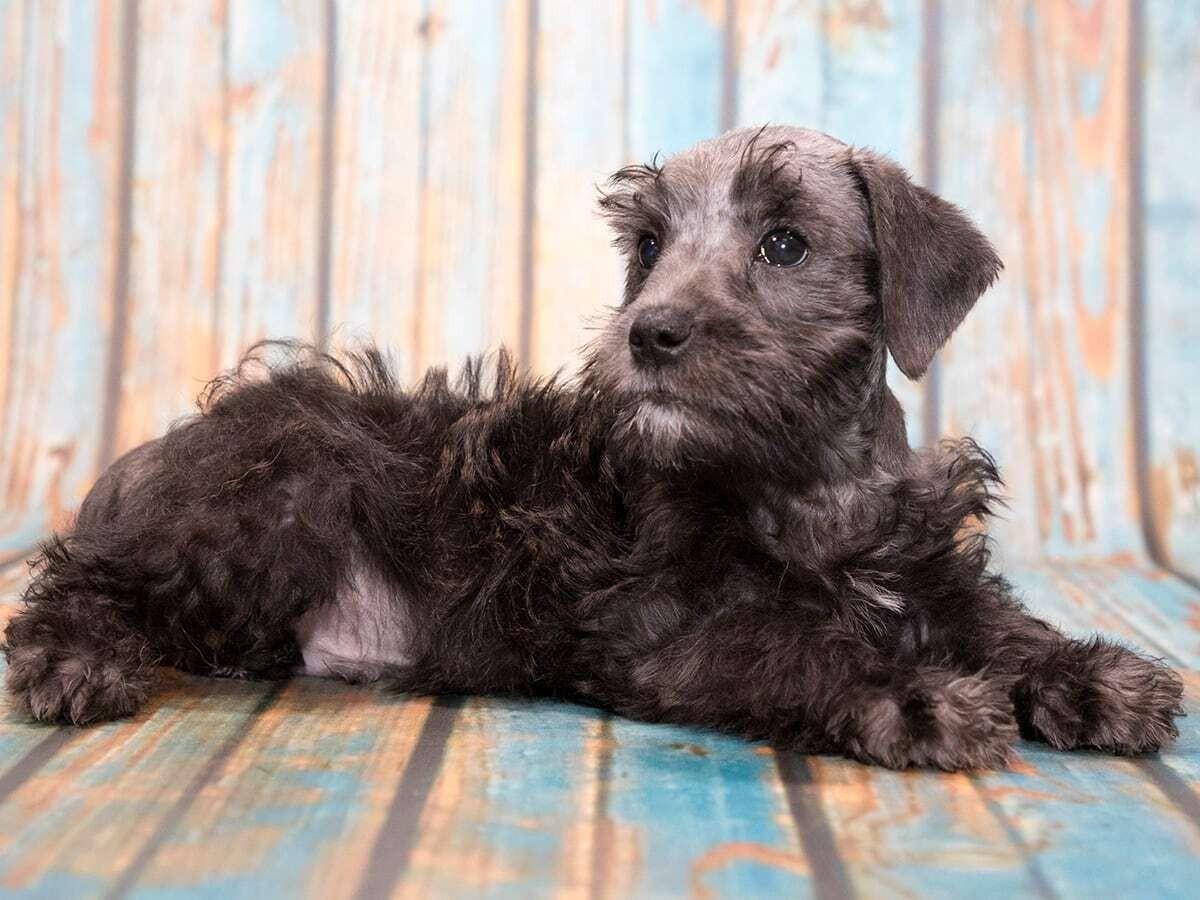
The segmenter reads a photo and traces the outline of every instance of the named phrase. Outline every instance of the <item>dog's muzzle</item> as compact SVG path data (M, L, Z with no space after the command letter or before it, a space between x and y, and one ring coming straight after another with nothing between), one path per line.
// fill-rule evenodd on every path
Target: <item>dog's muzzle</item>
M647 308L636 317L629 331L629 342L631 353L636 364L641 367L660 367L676 361L685 351L692 337L694 321L692 313L681 307L660 305Z

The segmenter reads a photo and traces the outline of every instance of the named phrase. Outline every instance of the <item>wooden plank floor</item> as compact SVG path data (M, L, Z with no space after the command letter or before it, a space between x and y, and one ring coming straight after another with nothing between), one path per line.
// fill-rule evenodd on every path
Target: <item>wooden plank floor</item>
M1015 768L1003 774L967 775L881 771L836 758L792 756L701 731L636 723L570 705L502 698L412 699L313 678L270 684L171 676L168 687L133 721L80 730L31 725L5 706L0 714L0 893L37 896L167 895L256 896L763 896L1195 896L1200 845L1200 591L1158 570L1114 562L1030 566L1013 573L1031 606L1076 632L1102 629L1160 654L1186 671L1188 710L1178 745L1160 756L1135 759L1061 753L1023 741ZM12 568L0 578L5 618L25 578Z

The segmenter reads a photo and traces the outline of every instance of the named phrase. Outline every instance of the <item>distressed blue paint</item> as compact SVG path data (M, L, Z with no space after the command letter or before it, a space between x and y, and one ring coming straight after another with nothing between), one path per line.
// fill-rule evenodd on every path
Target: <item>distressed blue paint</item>
M1014 498L1010 524L997 530L1002 545L1026 558L1044 553L1080 557L1137 550L1141 542L1133 499L1132 444L1126 232L1115 198L1129 188L1122 162L1126 138L1117 54L1093 54L1093 45L1121 42L1126 21L1115 8L1103 7L1097 30L1066 34L1065 18L1037 14L1025 26L1010 6L967 2L942 5L944 21L940 186L946 196L969 210L996 244L1007 267L998 285L984 297L943 356L940 418L953 430L973 433L998 457ZM1106 96L1102 118L1083 120L1072 74L1078 71L1102 79ZM1041 57L1069 43L1070 58L1043 64ZM961 136L972 135L968 149Z
M129 839L118 834L122 821L133 827L162 819L172 808L176 799L222 744L245 723L268 689L267 684L185 678L183 690L169 696L164 692L151 701L151 710L137 720L102 724L82 731L0 807L0 833L13 836L0 860L0 885L9 884L17 872L35 873L30 887L38 892L69 883L96 894L108 880L80 872L80 865L95 867L96 846L113 846L114 852L130 853ZM6 732L13 726L3 722L0 732ZM37 799L44 794L50 798L49 804ZM70 773L78 768L79 776L73 780ZM157 796L149 785L160 785Z
M120 46L115 33L103 34L95 2L10 5L0 6L0 27L10 30L2 39L12 40L19 77L5 76L0 101L0 151L16 162L20 234L0 234L9 249L19 250L14 296L0 305L0 314L11 316L13 354L0 362L8 367L8 393L0 410L0 485L26 481L29 495L19 508L0 508L0 557L30 547L57 523L53 518L81 500L94 475L99 449L105 370L112 326L109 290L115 240L111 214L116 196L117 99L115 57L107 70L99 71L100 45L105 40L115 52ZM33 444L35 457L28 466L14 454L18 441ZM106 119L96 100L107 97L110 103Z
M218 819L214 829L202 830L188 817L172 833L163 852L211 854L216 847L238 843L241 834L264 828L278 828L279 841L268 850L253 871L224 875L216 858L199 883L139 883L131 896L163 898L178 896L225 897L233 896L300 895L331 844L344 834L364 807L364 795L370 785L365 769L369 752L382 735L377 730L357 733L317 735L309 742L304 734L294 734L288 745L265 745L254 765L244 773L238 787L257 800L239 803L237 794L230 798L229 814ZM349 689L336 683L306 680L291 689L311 698L314 706L325 707L330 698ZM336 760L347 768L315 769L305 762L314 758ZM269 793L256 789L255 780L271 784ZM405 702L400 698L381 697L380 703ZM320 799L313 803L308 792L317 792ZM289 800L290 788L298 793Z
M136 104L128 307L120 397L118 448L121 452L160 433L171 422L192 409L197 392L219 367L214 309L217 303L224 176L222 158L227 138L223 73L224 5L213 0L168 6L165 2L138 6Z
M420 23L428 13L428 0L383 8L376 4L337 2L335 9L337 40L333 133L334 153L331 240L330 328L334 346L370 339L392 351L403 377L414 376L419 348L415 339L416 291L421 246L419 211L423 175L421 149L424 138L422 106L426 52L420 34Z
M492 320L494 295L510 286L497 283L496 270L516 253L514 222L503 221L505 201L512 205L515 198L504 196L500 164L505 64L511 64L515 40L521 37L505 27L509 6L504 0L445 0L436 5L429 48L426 94L428 102L425 201L427 214L437 217L440 227L426 230L424 312L440 323L440 340L431 361L459 364L465 357L489 349L498 326Z
M1056 888L1066 896L1100 893L1115 896L1195 896L1194 875L1200 844L1192 822L1166 803L1137 764L1101 754L1057 752L1041 744L1021 743L1021 757L1038 771L1036 776L1017 773L984 776L982 784L1017 788L995 798L1028 840L1047 842L1036 858ZM1069 630L1094 630L1094 621L1086 611L1074 606L1056 579L1069 570L1044 569L1015 572L1034 611L1074 627ZM1180 721L1181 739L1164 757L1168 762L1192 759L1200 750L1200 723L1190 716ZM1098 835L1120 835L1121 853L1110 861L1097 854ZM1157 593L1154 583L1130 576L1117 593L1132 600L1135 586ZM1164 637L1149 623L1140 626L1151 639Z
M212 861L183 879L151 866L132 893L144 897L297 895L301 893L366 808L372 777L399 778L399 772L371 772L372 753L386 734L367 720L362 730L324 732L319 722L310 729L290 729L282 739L273 732L262 732L257 742L250 738L240 752L254 753L254 764L240 768L236 780L226 780L222 786L228 799L219 806L226 813L211 821L212 807L185 816L170 834L161 852L182 854L186 858ZM296 715L334 715L339 703L356 704L345 695L365 690L329 680L299 679L288 687L287 705L296 707ZM263 829L277 829L278 839L248 871L222 873L221 849L259 838ZM409 702L400 695L378 693L372 699L383 715L385 709ZM327 768L319 760L331 760Z
M186 893L214 897L301 893L364 809L365 795L370 786L370 753L382 736L378 730L323 735L315 724L312 735L292 731L283 743L264 742L252 766L244 769L230 796L227 815L213 823L186 817L172 833L162 852L209 856L218 848L237 844L241 835L266 827L280 827L279 838L252 871L223 875L215 857L202 883L163 883L163 872L151 873L137 885L134 896L164 898ZM586 728L600 713L572 705L500 699L473 700L457 726L459 736L479 735L484 758L464 762L486 778L483 797L468 796L452 827L458 831L449 844L474 848L463 855L495 855L503 869L517 874L516 880L493 886L488 895L522 897L551 890L569 831L578 818ZM364 689L306 678L291 685L289 704L327 710L336 704L339 695ZM440 896L461 896L469 883L439 869L421 874L430 890ZM315 770L310 761L323 758L337 761L338 769ZM130 817L144 811L135 806L123 810L118 802L113 808L114 817ZM374 702L387 704L407 702L398 696L379 695ZM112 777L100 771L97 781Z
M808 896L813 888L807 875L738 854L732 863L698 875L693 867L705 854L733 843L748 843L772 852L793 857L801 867L806 865L795 834L786 824L790 816L782 791L777 789L773 756L756 753L745 741L695 729L640 723L613 718L609 814L619 828L636 828L643 865L631 890L637 895L687 896L697 883L719 897L776 896Z
M1022 761L1035 769L1034 775L1018 771L980 776L982 789L994 792L994 801L1034 851L1033 856L1055 890L1062 896L1194 897L1197 846L1192 824L1174 810L1165 809L1157 791L1132 764L1099 754L1063 753L1038 744L1021 743ZM1104 836L1119 836L1120 855L1103 855Z
M823 757L818 764L819 781L832 829L847 861L852 880L862 896L959 896L969 883L972 896L997 897L1025 896L1034 893L1035 883L1022 848L1014 843L965 777L924 771L894 772L876 768L871 770L848 760ZM834 800L845 783L857 785L844 806ZM869 790L870 802L858 805Z
M1149 405L1147 419L1152 518L1155 537L1176 567L1200 577L1200 404L1195 387L1200 370L1200 319L1197 315L1196 293L1200 278L1200 172L1196 165L1192 138L1200 129L1200 7L1189 0L1151 0L1143 5L1145 21L1143 140L1144 240L1145 395Z
M464 809L457 826L461 834L453 845L478 846L478 852L499 860L499 868L512 874L511 880L492 885L487 896L517 899L551 894L558 882L572 827L592 813L583 803L589 768L584 758L601 712L568 704L500 698L472 701L477 724L460 723L459 730L479 727L486 743L482 761L464 760L465 766L479 766L486 775L482 798ZM428 886L433 895L469 894L469 881L456 880L452 883L435 882ZM483 818L469 816L477 811Z
M668 155L721 132L725 22L709 11L720 7L716 2L704 5L686 0L662 0L654 3L630 3L629 94L628 122L630 153L634 159L648 160L657 152Z
M292 9L282 0L254 0L250 2L235 1L230 17L230 42L229 75L233 85L269 84L295 53L311 42L311 35L307 35L295 19Z
M923 51L923 25L921 4L900 0L887 0L876 7L878 16L857 17L831 10L825 42L825 81L821 107L821 128L852 144L868 147L892 157L915 173L921 168L924 131L921 108Z
M1022 96L1012 82L978 71L997 55L1003 21L997 5L942 4L942 33L954 37L943 41L938 119L940 166L937 186L941 195L963 207L996 245L1007 267L998 282L981 299L942 353L939 373L942 403L939 415L944 430L972 435L995 456L1012 494L1011 505L992 526L1000 551L1006 555L1035 556L1040 550L1033 464L1020 439L1028 423L1025 397L1013 382L1010 362L999 349L1010 345L1027 346L1031 339L1023 280L1025 256L1018 250L1003 200L1006 194L1023 186L1005 183L1003 164L1005 153L1027 154L1027 133L1021 118ZM1016 135L1017 149L1000 147L996 134L1003 130ZM962 135L978 135L964 154ZM1022 156L1026 171L1031 162Z
M537 153L534 190L534 288L530 342L534 366L541 372L575 371L579 351L592 336L599 316L619 303L623 287L623 262L610 244L611 235L598 214L594 185L603 185L612 172L634 160L626 158L627 132L622 80L616 76L625 61L627 24L621 4L599 4L586 19L570 3L541 3L538 8ZM581 100L580 84L589 84L586 100Z
M319 157L326 37L319 3L236 0L229 7L228 42L228 73L229 157L226 163L225 210L217 317L220 365L232 365L249 344L264 337L297 337L310 340L316 333L318 201L322 176Z
M1200 610L1200 591L1162 572L1121 565L1078 565L1060 563L1014 567L1010 574L1024 601L1037 612L1060 616L1062 626L1076 635L1101 626L1116 632L1117 637L1191 669L1200 669L1200 631L1192 623Z
M826 96L830 88L825 37L822 26L821 4L816 0L795 4L760 4L740 10L737 22L738 37L737 76L737 124L744 126L755 126L769 123L788 124L821 129L825 127Z

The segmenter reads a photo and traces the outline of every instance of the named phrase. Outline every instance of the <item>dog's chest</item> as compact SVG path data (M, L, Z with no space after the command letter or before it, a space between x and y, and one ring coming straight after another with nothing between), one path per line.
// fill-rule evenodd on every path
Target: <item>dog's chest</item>
M409 599L356 554L334 600L307 612L295 624L295 634L303 659L301 674L365 681L377 680L389 669L406 665L412 662L412 625Z

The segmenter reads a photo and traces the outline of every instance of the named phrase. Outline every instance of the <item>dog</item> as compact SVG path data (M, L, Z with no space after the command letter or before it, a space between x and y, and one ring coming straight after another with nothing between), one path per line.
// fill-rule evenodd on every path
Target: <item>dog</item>
M455 385L437 369L412 390L399 389L377 349L335 357L298 345L264 345L205 391L199 413L113 463L84 501L73 530L44 543L20 611L6 628L7 687L35 720L79 724L131 715L146 701L162 664L208 674L275 679L301 673L383 682L400 692L518 693L579 701L634 718L709 728L801 751L835 753L887 767L1003 768L1018 733L1056 746L1132 754L1159 749L1176 736L1183 685L1166 665L1102 638L1074 639L1029 614L990 564L983 522L996 504L999 479L991 457L968 439L910 451L901 408L885 384L886 356L916 379L1002 268L992 246L957 208L913 183L895 162L808 129L773 127L728 132L665 161L617 171L599 199L628 265L623 300L592 344L576 381L534 380L502 353L493 363L470 361Z

